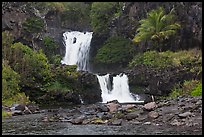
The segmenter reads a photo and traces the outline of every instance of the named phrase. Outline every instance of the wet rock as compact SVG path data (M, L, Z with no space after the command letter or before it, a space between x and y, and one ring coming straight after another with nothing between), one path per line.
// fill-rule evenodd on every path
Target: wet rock
M162 116L163 122L167 122L171 120L175 115L171 113L163 115Z
M202 100L198 100L196 103L196 105L202 105Z
M137 119L139 121L143 121L147 119L149 117L146 115L139 115Z
M150 122L146 122L142 124L146 125L150 125L152 123Z
M43 117L42 121L45 122L49 122L47 115L46 117Z
M156 112L154 111L152 111L148 113L148 117L155 119L160 115Z
M81 116L80 116L71 120L71 123L74 124L82 124L82 123L85 118L85 116L83 115Z
M97 113L96 116L100 118L102 118L104 116L104 112L100 112L102 113Z
M169 124L175 126L179 126L183 125L183 123L178 121L179 120L175 119Z
M32 114L32 112L27 108L29 107L25 106L25 110L22 112L25 114Z
M110 112L118 111L116 110L118 109L120 105L115 103L107 103L107 106Z
M142 123L143 122L141 122L136 119L130 121L131 124L135 124L138 125Z
M113 114L109 113L105 114L107 115L103 115L102 119L105 120L107 120L113 118Z
M184 112L186 113L182 113L178 115L180 118L185 118L189 116L190 116L194 115L190 112Z
M122 119L117 119L112 122L111 123L110 125L120 126L122 123Z
M20 110L15 110L11 112L12 116L22 115L24 113Z
M122 109L123 111L127 111L129 109L133 109L137 106L133 104L128 104L126 105L122 105Z
M17 110L24 111L25 109L25 105L21 104L19 104L15 106L15 110Z
M40 111L39 110L39 106L38 106L35 104L29 103L31 104L27 104L26 107L33 113Z
M108 112L109 110L109 108L105 105L102 105L98 106L98 111L101 112Z
M91 121L91 119L84 119L82 123L83 124L89 124Z
M140 113L140 111L137 111L129 113L123 117L126 118L124 119L130 120L134 119L138 117Z
M152 102L148 103L144 105L144 109L149 111L154 110L157 106L155 102Z

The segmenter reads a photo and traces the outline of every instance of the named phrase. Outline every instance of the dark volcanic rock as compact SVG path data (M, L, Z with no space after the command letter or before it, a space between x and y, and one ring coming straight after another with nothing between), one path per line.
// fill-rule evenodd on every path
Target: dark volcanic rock
M97 102L101 102L102 100L101 95L101 91L100 86L98 81L97 76L91 73L81 71L81 74L78 79L80 85L82 89L81 89L82 91L80 92L82 100L83 100L85 104L95 103Z
M197 77L197 73L188 71L190 70L192 66L191 66L169 67L160 69L155 69L149 66L145 65L136 65L134 68L124 71L125 74L127 74L129 81L130 90L131 92L139 94L144 95L144 101L146 97L147 102L151 100L151 95L155 95L157 96L162 95L164 96L169 94L175 85L177 83L185 81L183 80L188 80L193 79ZM149 94L150 96L147 95Z

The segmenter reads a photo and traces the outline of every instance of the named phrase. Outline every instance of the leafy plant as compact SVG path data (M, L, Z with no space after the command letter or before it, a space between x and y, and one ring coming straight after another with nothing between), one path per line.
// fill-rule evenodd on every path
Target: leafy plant
M196 71L198 69L199 72L203 70L201 69L202 59L202 54L200 50L194 49L190 49L192 50L184 50L176 52L168 51L163 52L151 51L147 51L143 53L140 53L136 55L135 56L129 64L129 67L133 67L138 64L141 64L150 65L155 68L160 68L164 67L173 66L190 65L189 64L193 66L192 71Z
M20 79L20 75L16 72L7 64L5 60L3 60L2 69L2 100L3 100L7 99L11 97L20 91L20 87L19 85Z
M46 57L42 50L37 51L33 51L32 49L25 45L19 42L20 43L15 43L11 46L12 50L11 60L9 61L11 66L15 71L19 73L21 77L20 80L21 85L32 86L41 86L50 80L51 74L49 67L49 65Z
M171 52L166 52L167 54L163 54L156 51L146 51L148 52L138 54L133 58L132 62L129 63L129 67L134 67L134 65L138 64L142 64L149 65L155 68L159 68L166 67L172 65L172 60L170 56L168 54L171 54Z
M23 24L23 28L26 32L31 33L38 33L42 31L44 27L44 23L42 19L39 17L30 17L28 18L27 18L25 22Z
M45 36L43 39L43 43L45 47L44 49L44 53L45 53L48 59L49 63L53 63L56 61L54 59L58 56L55 56L56 52L56 51L59 46L54 40L54 39L48 36Z
M190 81L185 81L181 84L175 85L174 89L172 91L169 96L171 98L173 98L184 95L188 95L189 97L189 95L194 96L201 96L202 94L202 83L200 81L196 80L188 80Z
M174 8L171 10L169 14L165 14L164 10L161 6L160 8L151 11L147 14L147 18L139 21L140 25L138 29L137 28L137 33L134 38L133 41L136 43L138 43L142 41L146 41L151 40L157 46L163 42L164 40L169 39L170 36L175 35L177 30L181 27L179 23L175 22L175 17L176 17L173 12L174 12Z
M191 95L194 96L202 96L202 83L198 83L195 88L191 91Z

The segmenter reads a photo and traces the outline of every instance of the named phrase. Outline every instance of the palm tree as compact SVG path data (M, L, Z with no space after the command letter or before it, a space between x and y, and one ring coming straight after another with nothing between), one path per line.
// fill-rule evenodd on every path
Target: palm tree
M138 29L137 30L138 33L135 36L133 40L133 42L138 43L142 41L152 40L155 45L158 46L165 40L170 38L168 37L176 34L177 29L181 28L180 24L175 22L175 15L173 14L174 8L170 11L170 13L165 15L164 10L161 6L160 8L159 8L148 13L147 18L139 21L140 25Z

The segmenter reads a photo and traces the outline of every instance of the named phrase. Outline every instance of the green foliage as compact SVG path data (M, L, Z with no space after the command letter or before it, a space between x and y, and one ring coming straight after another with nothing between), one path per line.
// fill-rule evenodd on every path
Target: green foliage
M61 64L62 57L60 57L62 56L58 54L56 55L51 56L51 60L50 58L51 61L49 62L57 65Z
M51 83L50 86L47 87L47 90L53 92L51 91L65 92L69 92L70 90L70 89L67 85L63 84L58 81L55 81Z
M116 37L110 37L98 51L96 57L95 56L95 61L101 63L108 63L106 64L113 63L125 63L129 61L132 57L133 53L133 49L134 51L132 44L130 40L122 37L118 37L114 36Z
M200 50L194 49L190 49L192 50L184 50L176 52L167 51L165 52L149 51L142 53L137 54L129 64L129 67L133 67L138 64L141 64L150 65L155 68L159 68L171 66L189 65L190 64L194 66L193 68L197 68L200 69L202 62L202 53ZM200 71L202 71L201 69Z
M29 33L38 33L42 32L42 31L44 28L44 24L43 19L42 19L39 17L29 17L29 19L28 17L24 23L23 22L23 27L24 31L28 32Z
M175 10L173 9L171 10L169 14L165 14L164 10L161 6L160 8L151 11L147 14L147 18L139 21L140 25L138 29L137 28L137 33L133 40L136 43L138 43L142 41L151 40L157 44L159 44L165 40L165 39L169 39L170 36L175 35L177 30L181 27L180 24L175 22L176 17L173 12Z
M7 99L2 100L2 104L5 106L7 106L11 107L12 104L26 104L30 103L29 97L24 94L26 93L22 92L18 92L20 93L17 93L11 97Z
M69 26L75 24L77 25L90 24L90 18L89 14L90 14L91 7L90 5L83 2L64 2L64 5L66 10L63 12L62 12L61 16L62 26Z
M59 66L55 68L54 68L52 72L54 81L51 82L53 83L48 84L46 88L51 90L54 89L62 90L63 91L76 90L78 85L77 86L78 78L78 77L80 73L77 70L76 72L77 66L75 65L71 65L67 66Z
M137 64L142 64L149 65L153 67L158 68L166 67L172 65L172 61L170 57L169 56L169 52L171 55L171 52L170 51L166 52L165 53L167 54L163 54L156 51L148 51L142 54L141 53L136 55L133 59L132 62L129 63L129 66L132 67L133 67Z
M195 88L191 91L191 95L194 96L202 96L202 83L198 83Z
M3 119L7 117L11 117L12 116L11 112L9 112L2 110L2 117Z
M11 97L20 91L19 82L20 82L20 78L19 74L14 71L6 62L7 61L3 60L2 69L2 100L3 100L7 99Z
M10 62L11 66L14 70L20 74L21 78L21 85L32 86L41 86L50 80L51 75L49 67L49 64L47 63L47 59L44 53L40 49L38 52L33 50L27 46L19 42L20 43L14 43L11 48L12 48L12 59L8 62Z
M108 33L106 32L110 29L108 28L113 18L120 15L121 9L121 3L117 2L93 2L92 4L90 16L91 18L91 24L94 32L101 33Z
M54 40L54 39L48 36L45 36L43 39L43 43L47 49L48 48L50 50L54 50L59 47Z
M172 91L169 96L171 98L173 98L184 95L188 95L189 97L189 95L194 96L201 96L202 94L202 83L200 81L196 80L188 80L190 81L185 81L181 84L175 85L174 89Z
M59 55L55 55L56 53L55 54L56 49L60 46L54 41L54 39L48 36L45 36L43 39L43 43L45 47L44 49L44 53L45 53L48 59L49 63L51 63L55 64L55 62L58 63L58 60L56 59L59 59Z

